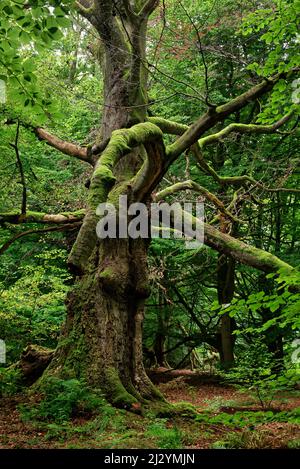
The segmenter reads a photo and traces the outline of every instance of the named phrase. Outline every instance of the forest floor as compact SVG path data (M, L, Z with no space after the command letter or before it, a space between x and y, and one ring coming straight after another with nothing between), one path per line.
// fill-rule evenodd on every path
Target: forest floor
M268 448L300 448L300 420L299 416L300 392L287 393L275 396L270 408L264 410L253 396L242 394L233 387L220 384L216 378L182 371L172 376L162 370L152 373L151 377L170 403L188 402L194 405L197 411L196 417L192 418L183 412L171 417L159 418L150 410L142 416L123 410L118 410L108 407L109 411L96 415L77 415L69 421L57 423L48 423L25 419L22 406L34 403L40 397L21 395L0 399L0 449L39 448L43 449L60 448L152 449L156 448L165 449L184 448L188 449L233 448L259 449Z

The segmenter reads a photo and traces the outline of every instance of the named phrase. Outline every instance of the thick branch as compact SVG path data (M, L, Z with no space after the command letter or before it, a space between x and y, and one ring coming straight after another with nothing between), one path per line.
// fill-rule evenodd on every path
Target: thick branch
M182 124L159 117L155 116L151 117L147 117L147 121L152 123L158 126L162 131L162 132L167 134L180 136L184 134L189 128L189 126L184 124Z
M130 152L136 147L140 145L153 143L158 140L162 140L162 132L158 127L148 122L135 125L128 129L121 129L112 132L111 138L106 148L97 163L92 177L89 191L88 206L82 227L74 244L69 257L69 266L75 273L82 274L85 266L93 250L97 240L96 231L96 226L99 218L96 214L96 210L100 203L106 203L108 195L115 182L115 178L113 172L115 166L122 157Z
M12 237L5 243L0 248L0 255L1 255L6 251L7 251L12 244L19 239L33 234L41 234L51 232L60 232L77 229L81 226L81 222L76 222L74 223L68 224L64 224L60 226L57 226L40 229L34 230L28 230L20 233Z
M189 128L178 140L167 148L167 153L171 162L182 153L196 143L203 134L217 123L223 121L231 114L238 111L253 101L254 101L271 90L279 80L286 77L289 73L281 73L255 86L246 92L236 98L233 99L227 103L209 111L202 116L192 125Z
M50 214L39 212L28 211L24 214L12 211L7 213L0 213L0 223L6 222L12 224L23 224L27 223L48 224L63 224L77 222L83 219L84 215L84 210L79 210L75 212L66 212L58 214Z
M261 249L249 245L227 234L221 232L207 223L204 223L204 244L219 252L232 257L241 263L265 272L276 272L283 268L288 272L293 272L294 268L274 255ZM190 222L190 223L194 230L196 227L197 219L189 213L183 211L181 208L177 207L174 211L182 216L184 213L185 220Z
M188 190L192 190L201 193L205 198L213 203L218 209L222 213L228 218L234 222L239 221L236 217L227 210L222 201L213 194L203 187L191 180L187 180L189 181L180 182L168 187L157 193L155 197L155 201L159 201L170 195L179 191Z
M165 148L161 137L157 142L151 143L147 143L144 145L146 150L146 158L140 170L137 174L134 180L133 185L133 192L135 200L140 201L146 200L147 198L155 188L160 181L162 176L165 171Z
M205 244L221 253L231 256L241 263L266 272L275 272L282 269L292 272L294 268L277 257L270 253L252 246L250 246L243 242L226 234L221 232L212 226L205 223L204 230L204 240Z
M47 144L65 154L76 158L86 162L92 165L94 164L92 157L88 153L87 148L82 147L78 145L62 140L55 136L51 134L42 128L34 129L35 133L40 140L46 141Z
M146 0L138 15L140 18L145 19L153 12L158 5L159 4L159 0Z

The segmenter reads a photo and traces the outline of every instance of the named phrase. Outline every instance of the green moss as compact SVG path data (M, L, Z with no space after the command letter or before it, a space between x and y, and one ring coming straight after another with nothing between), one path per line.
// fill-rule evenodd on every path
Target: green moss
M127 409L131 408L133 404L138 403L138 400L126 390L121 381L118 373L116 369L112 367L105 369L105 390L107 397L112 403L114 405L118 407L122 407Z
M150 117L146 120L154 124L162 130L162 132L169 134L177 135L181 135L186 131L188 130L189 126L175 122L159 117Z
M115 273L113 269L108 267L100 273L99 276L100 279L111 278L113 277Z
M31 218L38 220L43 220L43 219L46 214L46 213L37 212L31 211L27 211L26 214L26 218L29 220Z
M144 143L162 138L162 132L156 125L146 122L134 126L128 129L122 129L112 132L111 138L106 148L97 163L94 173L92 177L89 191L88 204L89 207L82 227L73 247L69 257L69 265L72 265L73 269L79 273L82 274L95 246L97 239L95 234L98 218L96 214L96 210L100 203L107 203L107 197L115 182L115 177L113 173L114 168L118 162L125 154L130 153L133 148Z
M108 199L107 201L112 204L117 208L119 207L119 196L128 194L128 189L130 185L130 180L126 180L121 183L113 187L109 194Z
M115 178L111 170L108 166L104 166L102 163L95 171L93 177L94 181L97 178L101 179L99 180L110 182L115 180Z
M166 402L153 401L146 410L146 414L150 412L153 416L160 418L168 418L177 416L180 417L194 418L197 414L196 408L191 404L187 402L180 402L175 404L171 404Z
M69 218L70 217L74 217L79 219L79 220L83 218L85 214L85 210L77 210L79 211L71 212L63 212L60 214Z

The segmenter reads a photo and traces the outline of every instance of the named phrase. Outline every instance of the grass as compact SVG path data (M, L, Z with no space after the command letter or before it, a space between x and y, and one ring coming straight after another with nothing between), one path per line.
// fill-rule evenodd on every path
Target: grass
M215 389L215 396L211 391L209 399L203 399L200 408L182 400L184 388L180 382L179 398L175 405L145 407L140 415L112 407L100 396L95 396L81 383L74 381L63 383L56 381L50 383L42 400L41 395L25 397L19 396L23 406L18 406L19 414L16 410L16 398L7 397L0 411L0 448L92 448L115 449L172 449L193 448L258 449L271 447L300 448L300 440L295 438L300 419L300 409L277 412L242 410L225 413L222 408L243 407L250 402L240 401L237 393L232 393L232 399L224 399L217 394L220 388ZM189 399L191 388L187 387L185 396ZM285 395L287 401L295 396Z

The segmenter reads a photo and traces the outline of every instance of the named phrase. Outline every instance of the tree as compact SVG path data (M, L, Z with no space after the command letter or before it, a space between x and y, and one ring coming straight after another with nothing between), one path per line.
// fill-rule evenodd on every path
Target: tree
M68 259L69 268L76 278L75 286L67 298L68 315L62 331L60 342L46 374L68 377L83 377L92 386L105 392L114 404L129 408L138 402L161 397L145 373L142 350L142 327L145 301L149 294L147 263L147 239L97 239L96 226L99 218L95 212L99 204L107 201L118 207L118 195L127 195L130 202L143 202L147 204L153 199L157 201L182 190L191 190L201 194L217 208L217 221L230 225L239 221L230 206L226 207L219 197L191 180L172 185L153 195L167 171L185 152L191 151L200 170L209 175L221 188L258 187L266 189L264 185L248 175L222 177L204 158L204 149L221 141L232 133L253 136L274 133L294 119L293 111L286 113L275 122L264 124L235 122L225 125L226 119L238 113L270 92L282 80L291 80L296 70L285 70L263 79L241 94L220 105L211 103L207 95L204 100L206 111L189 126L154 116L149 117L147 110L150 104L147 87L150 65L147 59L147 29L150 16L160 4L159 0L131 1L79 0L75 7L97 32L99 41L97 55L103 69L104 83L104 102L100 129L92 147L84 147L60 139L41 127L34 127L37 137L65 154L82 161L92 167L92 175L88 184L88 203L85 211L54 214L38 213L27 210L24 196L21 211L0 214L1 221L17 224L38 223L57 226L62 229L83 221ZM294 268L272 254L247 244L229 234L230 229L220 230L206 223L204 229L205 244L231 259L266 272L275 272L281 269L292 273ZM272 191L286 191L286 187L266 188ZM221 123L224 127L204 136ZM176 137L168 145L167 135ZM14 147L17 153L17 139Z

